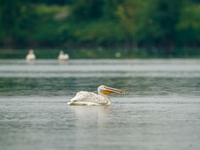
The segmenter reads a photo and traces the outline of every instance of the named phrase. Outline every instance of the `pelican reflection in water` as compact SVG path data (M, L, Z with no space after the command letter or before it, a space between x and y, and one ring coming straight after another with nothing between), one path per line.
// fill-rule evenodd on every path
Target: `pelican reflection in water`
M108 87L104 85L100 85L102 86L99 86L97 90L98 92L98 94L93 93L91 92L81 91L77 93L75 97L70 100L72 101L67 103L70 105L111 105L111 101L109 97L106 95L112 93L119 94L121 95L125 93L124 91L114 88Z

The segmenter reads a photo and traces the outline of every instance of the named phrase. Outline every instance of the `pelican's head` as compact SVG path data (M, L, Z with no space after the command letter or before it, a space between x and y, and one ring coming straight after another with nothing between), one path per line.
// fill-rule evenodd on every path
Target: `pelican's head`
M29 50L29 54L33 54L35 52L32 50L33 49Z
M114 88L108 87L104 85L102 85L98 87L98 91L99 91L104 94L108 94L112 93L119 94L121 95L125 93L124 91Z
M64 52L62 51L60 51L60 54L64 54Z

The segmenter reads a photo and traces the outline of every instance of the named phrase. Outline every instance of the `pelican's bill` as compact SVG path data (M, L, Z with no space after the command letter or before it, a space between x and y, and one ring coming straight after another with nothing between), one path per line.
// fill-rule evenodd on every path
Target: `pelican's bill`
M123 94L126 92L118 89L105 86L105 89L107 89L102 92L105 94L109 94L113 93L122 95Z

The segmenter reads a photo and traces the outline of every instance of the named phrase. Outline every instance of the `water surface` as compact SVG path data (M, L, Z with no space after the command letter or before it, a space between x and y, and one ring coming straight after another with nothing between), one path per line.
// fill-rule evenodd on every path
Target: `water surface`
M28 63L24 60L0 60L0 145L2 150L32 150L77 149L89 150L97 149L101 150L132 149L144 150L145 149L153 150L157 149L168 150L200 150L200 132L200 60L196 59L163 59L135 60L70 60L67 62L59 62L56 60L37 60L33 63ZM78 91L83 90L96 92L97 87L102 84L127 91L125 95L120 95L110 94L112 105L108 107L68 106L67 103Z

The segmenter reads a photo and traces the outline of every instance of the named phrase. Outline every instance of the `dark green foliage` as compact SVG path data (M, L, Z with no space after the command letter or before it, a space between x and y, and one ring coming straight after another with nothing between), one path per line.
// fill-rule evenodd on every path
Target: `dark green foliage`
M0 37L0 41L11 47L13 47L17 46L18 42L26 42L26 39L29 37L27 36L33 32L34 32L34 26L36 23L36 17L33 21L32 17L33 19L35 16L34 8L32 7L30 2L27 0L16 0L18 1L12 0L8 1L2 0L0 2L0 33L1 33Z
M195 47L200 46L200 6L197 0L141 0L72 0L8 0L10 1L0 0L0 47L19 48L39 48L43 47L47 48L64 47L81 47L85 45L89 47L106 46L114 46L119 45L127 50L128 54L131 54L132 48L143 47L149 49L156 47L166 50L166 55L176 55L174 47L186 47L191 46ZM148 55L152 55L150 49Z
M42 4L55 5L67 5L72 3L72 0L29 0L33 3L36 4Z
M149 1L146 1L144 5L144 1L139 3L141 9L137 10L138 12L136 23L137 24L136 28L136 38L140 41L151 44L151 45L164 44L163 46L173 46L174 42L174 38L176 35L176 26L179 22L181 14L182 11L185 6L184 3L186 3L182 0L180 1L168 0L153 0Z
M72 0L72 12L71 14L73 19L75 19L77 21L89 20L96 19L100 18L102 15L102 11L103 1L101 0Z

